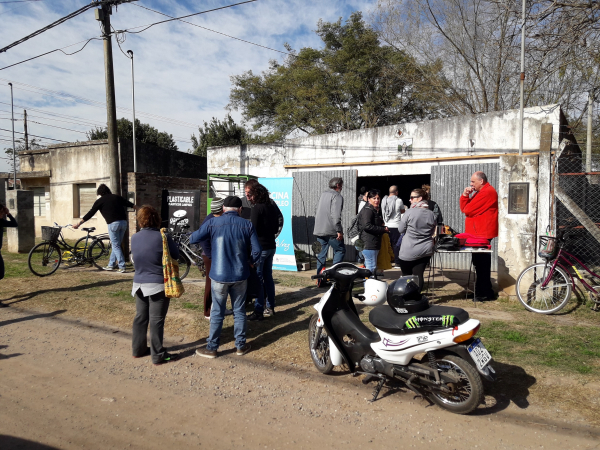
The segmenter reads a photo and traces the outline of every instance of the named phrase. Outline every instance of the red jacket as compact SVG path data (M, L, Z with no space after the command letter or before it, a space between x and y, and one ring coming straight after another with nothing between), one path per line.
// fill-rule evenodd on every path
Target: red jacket
M498 196L496 191L488 182L471 198L461 195L460 200L460 207L462 212L466 215L465 224L465 233L469 233L482 238L491 239L498 236Z

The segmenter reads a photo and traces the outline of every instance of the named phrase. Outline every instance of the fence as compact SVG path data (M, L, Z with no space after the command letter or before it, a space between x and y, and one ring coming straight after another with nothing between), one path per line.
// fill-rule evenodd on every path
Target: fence
M578 257L594 271L600 270L600 154L592 154L591 164L587 167L585 154L577 153L561 155L554 167L554 185L556 229L560 229L564 227L576 227L570 231L565 249Z

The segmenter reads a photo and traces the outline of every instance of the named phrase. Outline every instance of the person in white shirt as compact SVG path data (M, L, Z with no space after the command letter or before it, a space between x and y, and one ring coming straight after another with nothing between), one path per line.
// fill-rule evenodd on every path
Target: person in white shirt
M394 253L395 261L395 267L400 268L400 262L398 258L399 249L397 247L397 243L400 237L398 230L403 212L404 214L405 208L403 202L398 196L398 187L394 185L389 188L389 195L384 197L381 203L381 208L385 225L389 230L389 235Z

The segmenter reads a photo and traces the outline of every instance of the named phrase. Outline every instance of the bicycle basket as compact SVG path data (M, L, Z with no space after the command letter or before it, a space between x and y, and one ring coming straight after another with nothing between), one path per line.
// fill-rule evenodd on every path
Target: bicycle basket
M41 226L42 234L42 239L46 241L57 241L60 234L61 228L45 226Z
M557 241L556 237L552 236L547 236L539 235L539 246L538 255L542 258L550 259L554 259L558 252L558 248Z

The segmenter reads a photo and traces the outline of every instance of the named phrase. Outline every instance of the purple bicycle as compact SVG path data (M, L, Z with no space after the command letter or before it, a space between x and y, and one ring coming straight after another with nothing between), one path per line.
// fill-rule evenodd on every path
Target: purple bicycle
M564 250L565 238L565 230L560 230L556 237L550 236L539 236L539 256L545 259L544 263L533 264L524 270L519 276L516 283L516 292L521 303L530 311L543 314L551 314L559 311L566 306L575 287L575 279L578 279L588 292L594 304L591 309L598 312L600 305L600 285L591 286L585 280L575 264L576 263L588 274L591 279L600 281L600 276L591 270L575 256Z

